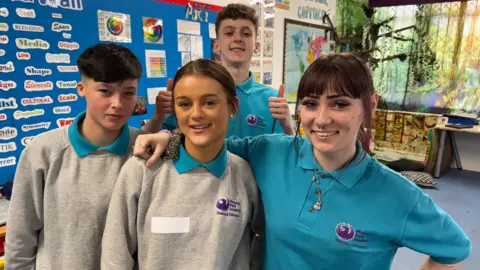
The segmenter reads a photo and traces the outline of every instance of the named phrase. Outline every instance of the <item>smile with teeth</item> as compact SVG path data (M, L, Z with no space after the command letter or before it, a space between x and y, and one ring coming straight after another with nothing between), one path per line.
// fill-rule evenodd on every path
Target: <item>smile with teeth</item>
M313 131L311 132L321 137L329 137L335 135L339 133L338 131Z
M209 125L211 124L206 124L204 125L192 125L190 126L194 129L200 130L205 129L211 126Z

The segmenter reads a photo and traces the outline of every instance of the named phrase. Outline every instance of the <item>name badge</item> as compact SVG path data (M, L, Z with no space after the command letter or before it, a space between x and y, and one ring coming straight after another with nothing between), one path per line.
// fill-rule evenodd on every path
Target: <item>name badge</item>
M151 233L160 234L183 233L189 233L189 217L152 217L151 222Z

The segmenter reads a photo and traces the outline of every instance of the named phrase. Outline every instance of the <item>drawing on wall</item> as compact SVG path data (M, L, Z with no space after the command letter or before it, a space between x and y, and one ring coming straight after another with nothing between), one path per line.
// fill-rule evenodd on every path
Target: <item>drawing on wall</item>
M294 102L296 101L298 85L303 74L310 64L322 54L330 52L331 47L326 37L326 30L330 29L323 26L305 23L288 19L285 19L284 34L284 57L283 78L283 82L285 85L285 96L289 102Z
M255 81L259 83L261 83L261 60L251 60L250 65L250 70L252 73Z
M163 24L162 20L154 18L144 17L142 17L143 23L144 42L147 43L159 44L163 44Z
M262 30L260 29L258 29L257 32L256 40L258 45L258 50L255 52L254 52L253 56L261 56L262 48L262 40L261 42L262 34Z
M99 37L100 41L106 41L117 42L130 43L132 42L131 33L131 24L130 15L126 14L98 10L98 21Z
M273 45L274 39L274 32L272 31L264 31L263 50L263 56L266 57L273 57L273 49L274 43Z
M274 28L274 6L275 8L274 0L264 0L264 23L264 27L270 28Z

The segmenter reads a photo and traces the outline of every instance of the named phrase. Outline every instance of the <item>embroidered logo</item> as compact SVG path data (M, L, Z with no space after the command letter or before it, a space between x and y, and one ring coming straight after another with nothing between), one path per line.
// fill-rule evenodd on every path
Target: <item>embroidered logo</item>
M225 197L220 197L216 202L216 208L220 211L217 211L217 214L220 215L227 216L240 217L241 211L241 206L240 202L235 201Z
M257 116L253 114L249 114L246 118L246 121L249 126L252 127L260 129L265 129L266 126L265 121L262 117Z
M352 225L344 222L340 222L335 228L336 238L336 242L340 243L347 246L356 248L367 249L368 247L369 237L373 234L356 229L354 229Z
M350 224L344 223L342 222L337 225L335 231L336 231L336 235L342 240L347 241L349 241L354 238L355 234L355 230Z

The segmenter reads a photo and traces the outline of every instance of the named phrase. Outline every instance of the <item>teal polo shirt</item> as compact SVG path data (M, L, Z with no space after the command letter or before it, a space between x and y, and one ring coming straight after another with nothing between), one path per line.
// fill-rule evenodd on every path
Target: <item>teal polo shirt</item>
M250 162L259 186L264 204L266 222L264 268L270 270L285 269L321 269L344 270L358 269L381 270L390 269L392 261L399 247L406 247L431 256L437 262L447 264L457 263L467 258L471 252L471 241L454 220L434 203L431 198L413 183L380 163L370 156L361 157L361 145L356 145L360 150L354 160L342 171L327 172L314 163L312 143L303 137L298 137L297 146L294 145L294 137L274 134L242 139L232 137L227 140L227 149ZM312 182L316 165L319 178L323 205L321 211L309 212L318 199L316 182Z
M93 144L86 140L81 134L79 130L79 126L83 121L87 113L83 112L75 118L73 123L68 127L68 135L73 148L79 157L83 157L88 155L100 149L104 149L108 151L119 155L123 155L127 153L127 149L130 141L130 129L126 123L122 128L119 136L112 144L105 147L100 147Z
M239 98L239 110L234 117L229 120L229 128L227 132L227 138L231 136L237 136L241 138L249 136L255 136L265 134L278 133L282 133L282 129L278 121L274 121L271 115L269 107L269 98L278 96L278 91L270 87L260 84L255 81L251 72L250 71L249 79L242 83L237 85L236 86L237 97ZM175 117L169 114L163 124L162 128L170 130L177 128L177 122Z
M178 173L181 174L188 172L197 167L202 167L207 169L218 178L221 178L226 168L227 164L227 154L226 147L223 147L219 154L217 155L215 159L208 163L201 163L193 159L188 153L185 149L183 145L180 146L179 158L173 161L174 166Z

